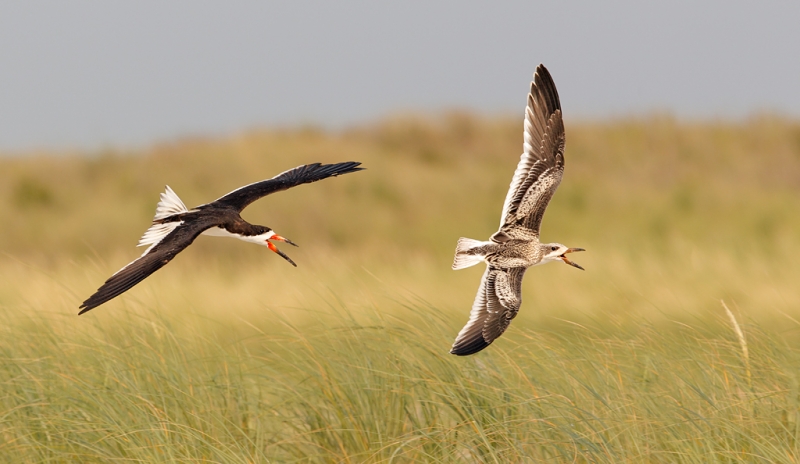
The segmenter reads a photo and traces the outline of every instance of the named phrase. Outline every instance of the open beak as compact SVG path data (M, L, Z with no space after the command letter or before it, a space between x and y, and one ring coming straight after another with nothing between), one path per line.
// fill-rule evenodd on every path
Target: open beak
M298 247L295 243L288 239L282 236L276 234L269 238L272 240L282 241L293 246Z
M569 260L565 255L568 253L576 252L585 251L584 249L580 248L569 248L559 257L567 264L582 270L585 270L581 266L576 263Z
M274 244L268 241L267 240L267 244L268 248L286 260L291 264L296 267L297 267L296 263L284 253L277 248ZM287 243L294 244L290 242L284 239ZM271 237L275 239L275 236Z

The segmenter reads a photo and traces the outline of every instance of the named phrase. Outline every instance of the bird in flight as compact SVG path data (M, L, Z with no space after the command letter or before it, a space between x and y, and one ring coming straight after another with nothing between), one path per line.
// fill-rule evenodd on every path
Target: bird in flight
M467 323L457 336L450 353L457 355L469 355L481 351L504 333L511 321L517 314L521 304L521 287L524 274L528 267L559 260L579 269L584 269L567 258L566 254L585 250L578 248L569 248L559 243L541 243L539 238L541 221L546 208L562 179L564 168L565 135L559 98L552 77L541 63L536 69L528 97L525 115L523 153L515 171L503 207L499 230L486 242L461 237L458 241L452 269L462 269L485 261L487 265Z
M251 203L267 195L301 185L344 174L360 171L360 162L344 162L324 165L319 163L304 165L288 170L270 179L260 181L239 188L209 203L188 210L169 185L161 196L152 225L141 237L138 246L150 245L141 256L115 273L91 296L80 305L80 315L116 297L134 286L165 265L195 240L201 234L216 236L231 237L265 246L285 259L296 267L295 263L270 241L281 241L297 247L292 241L275 233L271 228L248 223L240 216L240 212Z

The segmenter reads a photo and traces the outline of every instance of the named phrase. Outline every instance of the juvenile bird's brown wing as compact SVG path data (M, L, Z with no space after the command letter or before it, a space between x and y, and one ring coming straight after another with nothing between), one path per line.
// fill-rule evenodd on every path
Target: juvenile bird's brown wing
M501 217L501 231L504 226L522 225L538 233L544 212L562 178L564 166L564 157L565 135L559 98L552 78L544 65L539 65L534 75L528 99L524 123L524 136L523 153L516 169L505 200Z
M480 284L470 315L470 319L457 336L450 353L458 355L469 355L479 352L501 336L517 313L521 304L521 286L525 268L500 269L488 265Z

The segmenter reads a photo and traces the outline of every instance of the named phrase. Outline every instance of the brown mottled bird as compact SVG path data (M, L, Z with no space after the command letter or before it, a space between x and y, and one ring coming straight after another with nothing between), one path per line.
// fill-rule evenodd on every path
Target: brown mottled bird
M568 259L565 254L584 250L580 248L569 248L559 243L540 243L540 226L545 209L561 181L564 169L565 136L560 103L554 82L548 70L541 63L537 68L532 81L525 114L523 152L511 182L502 210L500 228L487 242L463 238L459 239L452 269L462 269L484 261L487 265L467 323L456 338L450 353L458 355L469 355L481 351L501 335L517 314L521 304L521 287L524 274L529 267L553 261L561 261L580 269L584 269Z
M240 212L251 203L269 194L285 190L295 186L361 170L359 162L343 162L325 165L317 163L296 167L269 179L253 183L235 190L210 203L204 204L189 210L168 185L157 206L152 225L143 235L137 246L150 245L139 258L128 264L113 275L91 296L79 306L82 314L120 295L165 265L195 240L200 234L231 237L265 246L295 266L294 262L269 240L281 241L296 246L293 242L275 233L271 228L248 223L240 216Z

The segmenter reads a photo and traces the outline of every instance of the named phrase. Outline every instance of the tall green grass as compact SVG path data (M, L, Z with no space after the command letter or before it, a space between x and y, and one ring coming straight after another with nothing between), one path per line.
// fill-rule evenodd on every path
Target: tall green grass
M567 323L546 332L518 324L499 345L471 358L453 358L445 349L454 328L463 321L457 314L416 301L382 300L378 306L354 307L333 306L315 314L317 322L300 325L270 310L248 319L203 318L191 313L169 314L156 310L77 321L65 315L33 314L2 323L0 458L5 462L379 462L790 462L798 457L798 350L754 325L745 324L753 382L748 381L739 340L723 317L705 326L654 327L642 321L636 330L592 329Z

